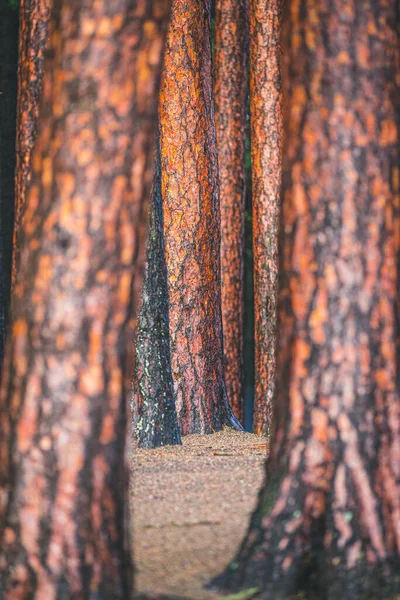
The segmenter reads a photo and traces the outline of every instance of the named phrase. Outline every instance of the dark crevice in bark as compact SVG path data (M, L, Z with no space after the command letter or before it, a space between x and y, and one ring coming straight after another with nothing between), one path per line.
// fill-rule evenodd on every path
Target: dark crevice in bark
M14 177L16 161L15 145L16 141L17 80L18 42L18 11L5 1L0 2L0 375L4 350L5 338L9 315L11 278L12 244L14 209Z

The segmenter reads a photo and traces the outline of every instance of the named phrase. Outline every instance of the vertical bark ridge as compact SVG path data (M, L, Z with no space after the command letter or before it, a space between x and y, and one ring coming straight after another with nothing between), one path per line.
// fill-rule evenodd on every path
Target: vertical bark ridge
M199 433L213 433L229 422L240 428L229 406L224 379L220 280L220 220L217 155L212 97L210 20L208 0L174 0L171 9L171 22L166 44L164 70L160 98L160 134L165 241L170 309L171 362L174 381L176 408L182 434Z
M147 245L147 256L136 346L136 371L133 384L134 418L135 436L140 447L154 448L159 446L180 444L181 442L175 406L173 381L171 368L167 272L164 240L160 153L157 148L155 174L149 222L149 231Z
M152 185L152 161L157 123L157 89L169 9L167 0L157 2L122 0L83 3L79 0L54 0L48 61L45 68L39 132L33 155L33 172L22 229L21 263L14 289L13 319L7 350L0 400L0 595L3 600L36 598L57 599L129 599L132 593L132 570L126 509L127 471L124 458L127 385L132 365L133 313L139 290L146 222L145 204Z
M0 379L3 359L6 333L9 320L9 311L11 279L12 237L14 204L15 139L16 124L17 84L18 38L18 11L6 2L1 2L0 7L0 144Z
M20 0L19 35L18 92L16 155L15 188L13 250L12 265L12 281L15 282L19 260L21 240L21 226L26 205L27 192L31 178L32 168L32 154L36 138L39 112L39 103L42 91L44 68L44 58L45 50L48 39L48 27L50 15L50 6L51 0Z
M278 274L278 230L280 205L282 129L282 91L280 65L281 50L280 35L283 0L270 0L263 2L256 0L249 0L250 58L250 112L251 134L252 185L253 236L254 276L255 344L255 386L253 431L257 434L269 435L273 411L275 389L275 363L277 294Z
M398 4L395 0L331 1L295 0L289 3L283 41L285 96L287 104L283 176L278 365L275 430L267 466L267 478L243 545L224 579L231 586L259 585L266 600L278 600L303 589L309 599L342 600L394 599L400 591L400 483L399 298L400 195L399 190L399 70Z
M243 297L244 208L246 175L245 165L246 107L248 78L247 69L247 0L217 0L215 4L214 96L215 100L215 115L218 150L221 218L221 294L226 385L229 402L236 417L243 423L244 417L243 394L243 332L244 320Z

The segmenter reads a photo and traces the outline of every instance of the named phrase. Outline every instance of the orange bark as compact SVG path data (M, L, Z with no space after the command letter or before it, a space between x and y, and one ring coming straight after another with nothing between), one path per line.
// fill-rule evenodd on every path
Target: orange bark
M26 206L27 192L31 178L32 168L32 154L36 138L39 113L39 103L42 91L44 67L44 53L48 38L48 25L50 14L50 0L20 0L19 33L18 99L17 120L15 192L14 209L14 229L12 267L12 280L14 284L19 261L21 240L21 226Z
M226 579L233 588L259 586L264 600L280 600L302 592L311 600L345 600L395 599L400 592L400 408L399 333L400 179L399 175L400 97L400 39L398 35L398 3L394 0L335 1L295 0L289 3L283 38L285 117L285 140L283 175L277 367L277 395L274 434L267 466L267 478L247 535Z
M242 423L244 418L243 407L243 270L244 230L246 109L247 88L247 0L217 0L215 6L214 94L215 102L215 114L218 149L221 217L221 275L225 373L228 397L235 415Z
M169 9L167 0L131 2L127 0L84 2L79 0L55 0L53 7L49 59L46 64L38 139L34 149L32 178L22 230L21 264L14 290L12 325L7 347L0 401L0 591L1 600L87 598L128 600L133 592L126 496L127 472L124 456L127 393L132 364L133 309L138 297L146 225L145 204L150 192L157 116L157 88Z
M278 230L280 202L282 126L282 98L280 64L280 32L282 0L270 0L266 2L258 0L249 0L250 50L250 99L252 178L253 228L254 282L255 332L255 391L253 429L254 433L267 435L270 430L274 401L275 383L276 307L278 272Z
M182 434L209 433L219 430L225 422L231 421L233 417L227 398L224 379L220 282L220 229L218 169L212 96L210 21L208 0L172 0L171 22L166 45L164 70L160 99L160 134L165 243L170 313L171 359L178 418Z

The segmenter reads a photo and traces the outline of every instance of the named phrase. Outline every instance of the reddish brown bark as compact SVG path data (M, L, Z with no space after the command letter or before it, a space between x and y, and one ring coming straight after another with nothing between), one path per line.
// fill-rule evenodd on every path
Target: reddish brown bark
M283 39L285 68L284 93L288 107L285 122L286 141L283 174L278 366L275 433L267 466L267 480L244 543L226 578L232 586L261 587L265 599L278 600L303 589L308 599L347 600L394 599L400 591L400 465L399 276L400 224L399 171L399 39L396 27L398 5L395 0L366 0L358 2L295 0L290 3Z
M253 431L257 434L269 434L273 410L275 387L276 304L278 275L278 233L281 177L282 111L282 99L280 61L280 33L282 0L249 0L250 56L250 97L253 226L254 286L255 336L255 386Z
M14 283L19 262L21 239L21 227L26 205L26 198L32 171L32 154L36 137L39 112L39 102L42 90L44 67L44 53L48 38L48 24L50 16L50 0L20 0L18 87L17 129L16 146L16 167L14 213L14 226L12 272L12 279Z
M171 360L174 383L177 414L182 434L209 433L219 430L226 423L234 420L227 398L224 378L220 282L220 228L218 170L212 97L209 0L172 0L171 23L167 39L163 79L160 98L160 134L165 243L167 268L170 316Z
M169 2L120 0L83 3L79 0L55 0L40 116L39 135L34 149L32 178L22 230L21 264L14 290L13 322L7 348L0 406L0 590L1 600L79 598L130 599L132 572L125 500L127 477L124 458L127 386L132 358L133 309L137 296L142 265L138 261L145 231L144 205L152 183L152 162L157 116L157 87Z
M245 167L246 110L247 86L247 0L216 0L215 8L214 92L216 129L218 148L221 217L221 293L225 370L228 399L237 418L242 422L244 418L243 405L243 273L244 231Z

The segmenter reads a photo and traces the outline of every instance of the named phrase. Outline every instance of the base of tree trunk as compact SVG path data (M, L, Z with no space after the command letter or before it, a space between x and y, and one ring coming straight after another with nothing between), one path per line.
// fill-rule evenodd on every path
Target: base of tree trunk
M248 590L255 590L249 598L264 600L398 600L400 596L399 565L388 563L381 563L372 569L370 565L366 565L349 570L339 566L325 569L320 568L318 572L320 578L318 582L312 563L306 560L297 562L297 573L282 580L272 581L272 575L266 577L265 568L262 579L258 564L253 564L254 571L249 564L244 579L238 577L234 569L229 569L222 575L216 578L208 588L228 593L243 593ZM267 566L268 558L264 556ZM225 600L223 595L220 600Z
M226 425L238 431L242 431L242 432L246 431L244 427L242 426L240 422L233 413L233 411L230 412L232 413L228 415L227 421Z
M297 485L289 476L281 477L274 474L269 479L269 485L261 492L258 507L253 516L248 533L238 555L223 573L212 581L208 587L224 592L237 592L257 588L260 592L259 598L269 600L398 600L400 592L400 561L390 556L382 560L376 556L367 537L362 534L363 526L357 517L356 508L357 498L353 495L347 506L339 506L335 498L327 499L317 490L313 499L301 483ZM340 521L340 535L348 525L348 542L343 546L339 540L340 536L337 525ZM312 517L318 506L323 506L326 501L326 510L318 517Z

